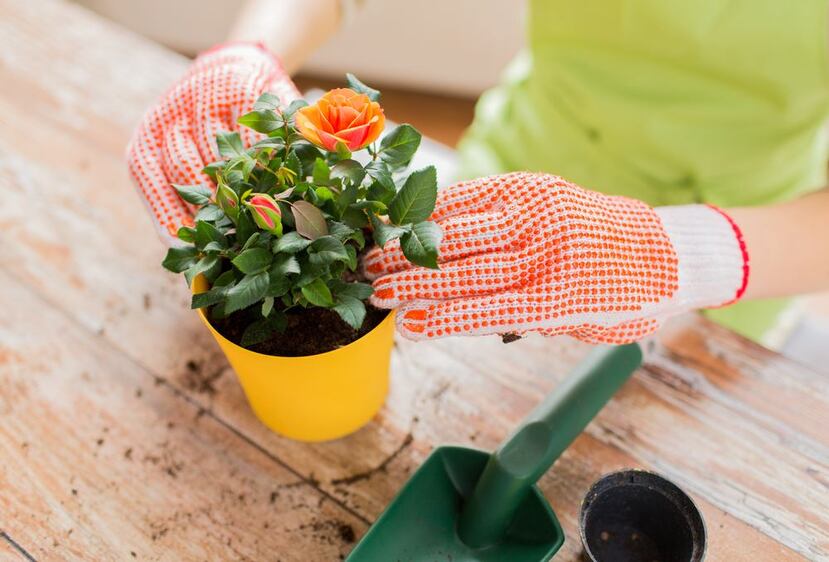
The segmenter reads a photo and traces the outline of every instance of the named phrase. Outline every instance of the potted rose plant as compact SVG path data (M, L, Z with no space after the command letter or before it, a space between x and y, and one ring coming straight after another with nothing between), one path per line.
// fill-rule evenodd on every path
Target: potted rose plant
M409 173L407 168L420 143L421 135L410 124L399 125L377 142L385 122L378 93L349 75L349 87L332 90L311 106L301 99L282 109L276 97L266 93L259 98L252 111L240 117L238 123L261 134L259 141L245 147L238 132L222 132L216 138L221 159L205 167L216 186L176 186L181 198L198 208L193 224L177 231L183 246L171 248L162 264L170 271L182 273L193 290L192 304L234 367L255 414L274 431L301 440L330 440L358 429L376 413L386 397L393 330L392 313L373 308L367 301L373 290L361 273L360 258L368 246L399 238L406 259L419 266L436 267L441 230L427 219L434 208L437 189L435 171L432 166Z

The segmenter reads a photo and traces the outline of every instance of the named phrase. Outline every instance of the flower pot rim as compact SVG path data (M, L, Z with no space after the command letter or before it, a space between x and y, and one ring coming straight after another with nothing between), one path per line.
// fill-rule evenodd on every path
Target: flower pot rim
M386 316L373 328L368 332L351 342L335 349L324 352L311 355L293 356L286 356L266 354L260 353L243 347L228 339L214 327L207 317L202 308L198 308L196 312L214 335L214 337L219 338L231 346L245 353L266 358L293 359L313 358L322 357L333 354L359 343L360 341L374 333L393 317L394 313L393 309L386 311ZM197 290L197 285L202 285L207 286L207 281L200 273L193 281L191 288L192 294L197 294L205 291Z

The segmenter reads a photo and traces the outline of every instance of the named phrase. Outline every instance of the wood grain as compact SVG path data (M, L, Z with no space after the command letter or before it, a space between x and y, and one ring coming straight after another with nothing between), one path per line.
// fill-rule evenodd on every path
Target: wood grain
M4 460L0 496L1 527L38 559L123 559L126 544L142 558L330 560L351 546L332 521L342 521L359 536L435 445L453 441L491 449L585 354L588 347L565 339L530 338L505 346L496 339L458 339L427 343L398 341L393 359L393 386L386 407L368 427L341 441L312 445L295 443L269 432L251 415L234 375L213 341L189 310L186 286L159 267L163 253L127 177L121 154L131 129L144 110L186 66L186 60L102 21L72 4L0 1L0 194L0 275L8 315L0 320L2 346L0 424ZM575 561L579 555L576 521L579 502L590 483L607 471L634 466L657 470L687 490L701 506L710 531L709 560L822 560L829 554L829 380L695 317L677 323L650 347L649 360L539 484L562 520L568 539L558 559ZM280 491L272 507L269 494Z
M5 530L37 560L218 560L332 560L347 552L365 523L218 420L95 337L43 303L31 290L0 272L4 294L17 305L0 319L0 354L4 383L0 389L0 443L4 465L0 480L0 504Z

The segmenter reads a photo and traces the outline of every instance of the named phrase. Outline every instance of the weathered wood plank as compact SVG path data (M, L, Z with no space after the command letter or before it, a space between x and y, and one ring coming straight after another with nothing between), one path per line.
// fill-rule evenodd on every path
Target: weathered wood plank
M101 341L47 306L32 291L0 272L0 284L11 304L0 319L0 457L4 458L0 479L0 510L5 531L22 543L37 560L264 560L334 560L351 548L355 533L361 532L366 523L345 510L192 403Z
M455 340L425 344L399 343L394 359L394 384L387 406L370 427L340 442L310 446L291 442L269 433L251 416L237 383L212 341L187 308L187 290L157 267L163 253L129 186L120 156L131 125L146 105L182 70L184 61L64 4L48 3L37 8L8 2L0 29L0 80L12 86L0 96L0 185L6 204L0 208L0 265L83 329L96 332L109 344L216 415L223 422L369 519L374 517L434 444L450 441L492 447L586 351L585 345L532 338L506 347L494 340ZM796 556L776 540L812 559L827 553L827 482L826 434L820 431L829 421L826 380L705 324L690 325L657 349L652 365L637 375L541 483L560 515L569 538L563 559L575 559L577 548L575 520L579 500L591 481L607 470L627 466L654 467L683 485L700 501L709 524L712 560L735 560L746 544L757 545L752 560L790 560ZM45 26L56 30L46 38L39 31ZM101 55L100 45L108 45L109 56Z

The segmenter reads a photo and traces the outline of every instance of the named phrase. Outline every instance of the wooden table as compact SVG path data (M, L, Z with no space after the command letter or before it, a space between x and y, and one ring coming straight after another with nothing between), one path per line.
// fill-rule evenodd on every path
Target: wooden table
M369 426L347 439L315 446L288 441L268 431L252 416L232 371L192 311L182 281L159 267L163 253L127 177L122 155L128 135L145 107L183 71L188 61L67 3L0 0L0 450L0 557L4 560L235 560L328 561L343 557L434 445L452 441L490 448L586 353L588 347L563 339L531 338L506 346L495 338L446 340L422 345L399 340L393 360L393 387L386 406ZM829 376L819 375L702 320L692 318L666 331L653 347L650 359L539 484L561 518L568 539L557 560L576 560L580 550L576 530L577 507L589 484L605 472L624 467L647 467L667 476L693 495L704 513L709 533L709 560L828 560L829 552Z

